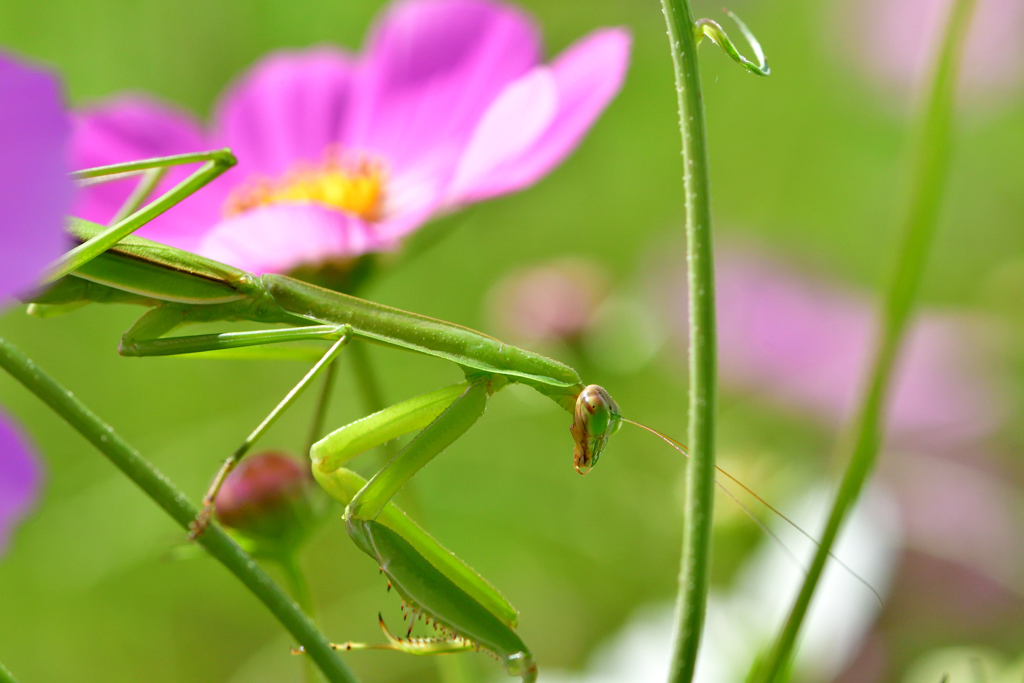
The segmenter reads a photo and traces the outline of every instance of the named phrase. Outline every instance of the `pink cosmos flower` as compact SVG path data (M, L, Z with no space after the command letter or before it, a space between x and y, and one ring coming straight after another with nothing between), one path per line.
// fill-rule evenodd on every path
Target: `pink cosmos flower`
M68 247L62 225L72 197L72 184L68 176L67 149L71 126L63 107L58 83L52 75L20 63L0 52L0 243L0 309L12 296L33 286L44 268ZM42 472L25 439L0 411L0 555L5 550L14 526L35 503Z
M188 115L140 97L121 97L79 114L74 127L73 161L82 167L226 146L238 156L239 167L141 230L138 234L259 273L288 271L295 266L395 248L403 238L433 216L485 198L522 189L539 180L568 155L621 87L628 61L630 37L623 29L600 29L573 45L549 64L540 63L540 35L528 17L512 7L488 0L408 0L392 5L376 25L361 56L326 47L270 55L232 85L221 98L208 131ZM99 222L108 221L131 190L130 182L97 185L85 192L75 214ZM188 170L169 172L159 191L181 180Z

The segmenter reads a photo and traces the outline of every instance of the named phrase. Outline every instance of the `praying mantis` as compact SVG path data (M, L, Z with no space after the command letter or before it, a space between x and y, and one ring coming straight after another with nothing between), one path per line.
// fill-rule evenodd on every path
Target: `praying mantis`
M29 312L46 316L93 303L139 304L150 308L121 337L119 353L138 357L231 352L287 342L327 341L328 347L315 364L225 462L214 479L190 532L196 537L210 521L218 491L229 472L271 425L355 338L453 362L463 370L466 380L398 403L335 430L311 446L312 474L325 490L345 506L346 530L357 547L372 558L413 615L433 623L442 636L433 638L397 637L380 621L387 643L376 645L346 643L340 649L393 649L421 656L483 649L498 659L509 673L534 682L538 670L529 649L517 633L517 610L481 576L433 538L391 500L404 484L480 419L491 396L511 384L523 384L549 398L572 415L573 467L585 475L597 462L615 431L628 421L603 387L584 384L575 370L559 362L461 326L335 292L280 275L256 276L214 260L126 234L146 221L198 189L232 164L229 151L125 163L81 173L92 178L142 171L142 187L154 188L156 175L173 164L206 161L203 167L180 185L143 208L146 192L136 192L111 229L73 218L68 231L81 243L52 269L49 288L33 296ZM368 481L345 466L358 455L401 436L416 432L406 446ZM181 325L218 322L246 321L282 327L252 331L167 337Z
M345 505L346 530L357 546L373 559L412 612L434 623L443 635L436 639L396 638L381 624L388 642L383 645L345 644L344 649L387 648L423 655L482 649L496 657L509 673L529 683L537 679L537 666L529 649L516 632L517 614L511 604L465 563L442 546L391 501L405 483L478 421L490 397L510 384L528 385L572 414L573 465L583 475L596 464L612 436L627 420L606 390L596 384L585 385L575 370L557 361L507 344L474 330L327 290L281 275L258 276L190 253L131 236L132 232L207 184L234 164L232 153L225 150L102 167L75 174L85 181L142 173L142 180L108 228L73 219L69 230L80 243L54 266L45 280L52 286L34 297L29 311L41 315L57 314L94 302L144 305L149 308L122 337L118 352L126 356L160 356L229 351L295 341L328 341L329 348L221 467L204 498L202 511L191 527L192 537L201 534L211 518L218 490L234 466L294 401L337 357L353 338L447 360L463 369L465 381L400 402L336 430L314 444L309 452L314 477L328 493ZM368 482L344 466L359 454L413 431L417 435ZM741 58L716 23L704 19L694 27L698 41L706 35L752 72L768 75L760 48L741 22L739 27L754 47L759 64ZM276 329L169 337L165 336L184 324L244 321L285 327ZM143 207L168 167L196 161L204 166L175 188Z

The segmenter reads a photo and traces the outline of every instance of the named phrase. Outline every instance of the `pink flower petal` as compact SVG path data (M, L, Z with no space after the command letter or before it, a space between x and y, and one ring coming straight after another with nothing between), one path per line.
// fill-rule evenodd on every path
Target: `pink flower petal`
M631 38L623 29L605 29L593 33L570 48L548 67L540 67L507 87L484 116L461 159L445 204L461 204L524 188L532 184L548 173L572 151L621 87L628 64ZM557 113L548 115L552 97L556 98ZM546 118L549 124L541 126Z
M140 97L119 98L99 107L84 111L75 117L71 157L75 168L84 168L169 155L207 150L211 147L203 138L199 124L188 115L162 104ZM206 187L141 229L138 234L183 249L193 249L206 229L220 217L220 208L226 196L227 186L222 179ZM74 212L77 216L103 224L107 224L130 194L139 179L135 178L89 186L81 195ZM154 197L165 192L196 170L195 165L172 168L155 190Z
M326 150L344 140L352 106L354 68L348 56L330 48L318 48L306 51L278 53L260 62L229 90L222 100L216 118L218 125L218 145L231 147L240 161L236 176L255 173L277 178L299 162L314 164L323 161Z
M419 167L447 181L478 120L505 86L535 66L539 58L539 39L531 20L512 7L482 0L425 0L401 2L391 8L376 31L364 67L359 113L350 143L356 148L377 154L388 161L397 176L413 167Z
M0 413L0 556L6 551L14 527L34 506L38 497L42 478L41 469L25 439L4 416ZM1 76L3 67L0 67Z
M432 218L438 211L438 199L441 190L425 179L422 184L417 184L414 179L406 178L408 186L402 187L400 181L389 186L389 195L398 194L402 197L393 197L391 202L400 203L400 208L390 212L390 216L369 226L374 236L374 243L379 244L382 249L389 250L397 248L400 239L413 232Z
M511 160L521 156L534 145L549 128L556 115L558 107L558 87L551 69L542 65L507 86L484 115L460 161L448 193L451 203L455 204L461 199L468 201L474 199L473 190L480 185L486 186L488 178Z
M380 250L390 246L374 236L365 222L355 217L314 204L277 204L251 211L222 221L209 231L197 248L197 252L206 257L221 261L257 274L286 272L302 264L316 263L336 258L356 256L371 250Z
M405 0L388 8L358 63L328 48L278 54L263 61L225 95L217 112L217 132L206 140L192 120L151 103L128 100L82 116L76 134L81 166L223 146L233 147L240 166L140 231L142 235L188 250L217 254L236 265L270 269L270 263L297 265L296 260L314 261L396 247L397 241L427 221L433 213L463 202L523 187L554 167L572 148L621 85L629 46L629 36L618 30L598 32L562 56L552 67L538 67L539 37L530 19L509 5L489 0ZM270 236L274 216L292 217L292 208L221 219L232 189L255 180L254 191L277 186L294 166L319 164L333 148L357 161L363 157L383 163L386 176L379 222L370 223L312 204L300 227L285 227L291 243L278 249L279 239ZM131 189L126 185L91 188L79 214L107 223ZM461 159L463 163L457 197L446 193ZM255 194L234 203L239 211L260 203ZM314 235L314 246L294 244L295 235ZM252 243L267 237L269 246Z
M52 75L42 70L24 65L0 53L0 192L0 239L3 245L0 249L0 302L33 286L44 268L59 256L69 245L63 229L66 215L72 199L73 185L68 176L67 148L71 127L63 106L59 85Z

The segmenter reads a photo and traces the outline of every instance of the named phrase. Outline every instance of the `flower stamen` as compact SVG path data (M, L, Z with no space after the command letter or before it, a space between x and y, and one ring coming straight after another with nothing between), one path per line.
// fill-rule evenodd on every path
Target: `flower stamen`
M224 206L225 215L230 217L258 208L280 203L314 203L355 215L369 221L379 221L383 204L386 173L382 163L362 158L357 164L346 163L334 155L328 155L326 161L318 166L296 165L279 179L255 177L232 192Z

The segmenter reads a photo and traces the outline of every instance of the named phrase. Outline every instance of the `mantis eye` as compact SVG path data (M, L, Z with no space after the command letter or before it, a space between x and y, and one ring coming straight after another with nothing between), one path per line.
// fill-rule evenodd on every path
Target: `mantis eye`
M618 406L605 389L597 385L588 385L578 396L574 413L574 421L570 430L575 442L574 459L574 467L581 474L586 474L597 462L611 435L617 431L621 425L621 415Z

